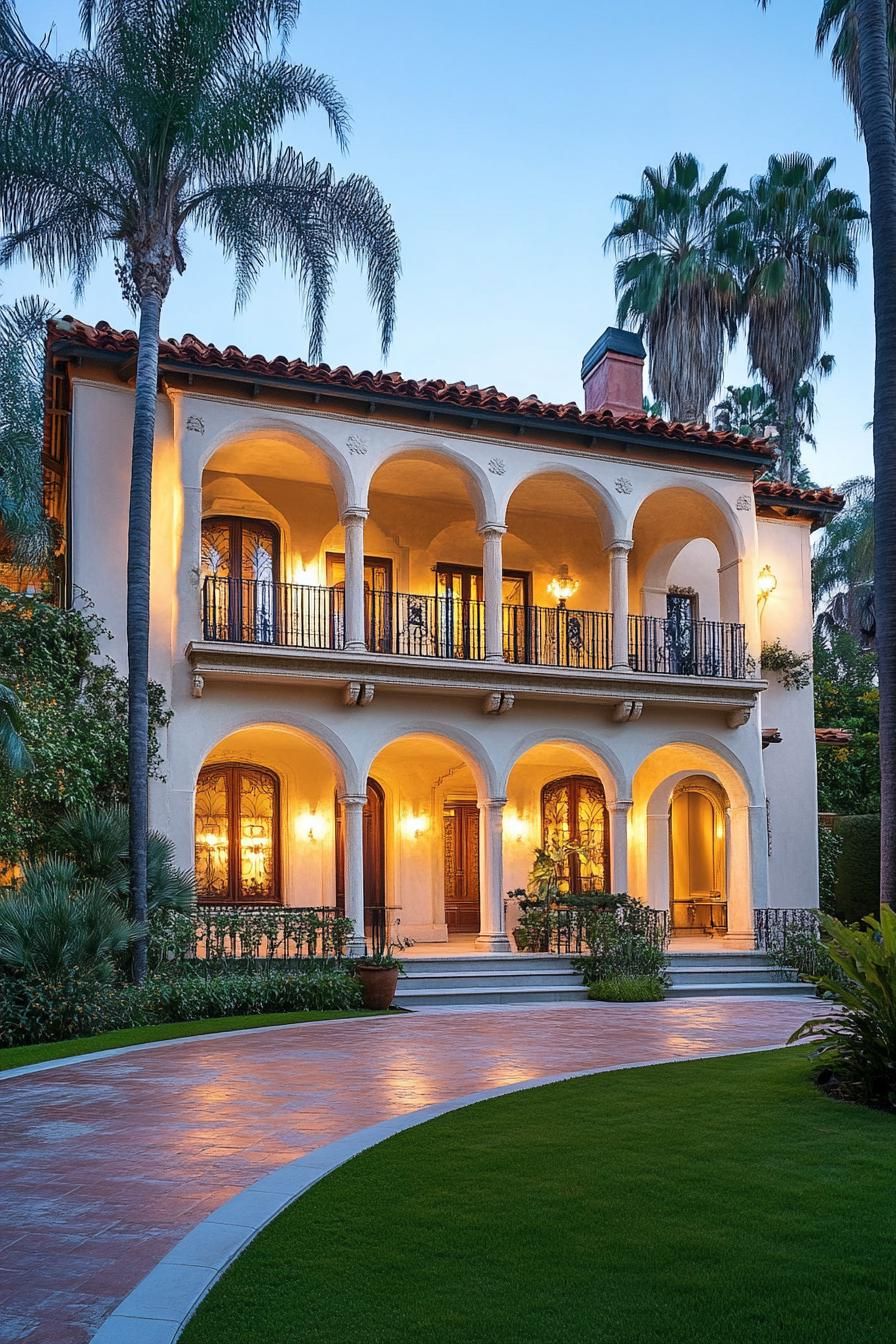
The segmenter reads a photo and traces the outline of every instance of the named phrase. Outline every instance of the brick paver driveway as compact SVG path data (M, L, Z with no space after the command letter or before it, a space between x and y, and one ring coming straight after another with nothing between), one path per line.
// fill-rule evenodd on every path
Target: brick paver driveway
M440 1101L523 1080L615 1064L664 1060L784 1042L811 1012L810 1001L736 998L463 1013L418 1014L308 1025L193 1041L87 1061L0 1081L0 1340L41 1344L84 1344L111 1310L180 1237L215 1208L267 1172L355 1129Z

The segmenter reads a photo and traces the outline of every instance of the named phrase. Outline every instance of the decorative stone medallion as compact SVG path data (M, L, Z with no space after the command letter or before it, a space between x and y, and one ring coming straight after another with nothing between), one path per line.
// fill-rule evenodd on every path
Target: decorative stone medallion
M186 422L186 431L195 432L203 435L205 431L204 421L199 415L190 415Z
M633 487L631 480L623 475L614 480L614 486L617 493L628 495L632 493Z
M503 459L497 458L492 458L488 464L488 471L492 474L499 476L505 474L506 468L506 464Z
M750 498L746 495L742 495L737 498L736 507L738 511L749 511L750 507Z
M362 435L353 433L348 436L346 440L346 445L350 454L355 455L365 455L368 450L368 440Z

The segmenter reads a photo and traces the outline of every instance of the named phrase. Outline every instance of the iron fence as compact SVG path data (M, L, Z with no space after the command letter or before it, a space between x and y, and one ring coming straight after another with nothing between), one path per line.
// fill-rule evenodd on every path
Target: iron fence
M743 624L698 620L686 624L657 617L629 615L629 663L633 670L659 674L744 679L747 674L747 662L745 628Z
M428 595L384 591L368 593L367 598L367 642L371 651L410 656L470 660L482 660L485 656L485 604L479 600L443 595Z
M608 613L552 607L517 606L505 605L503 609L503 653L506 661L519 664L595 669L608 669L612 662L612 616Z
M334 907L288 907L202 904L191 918L193 929L191 946L182 948L182 954L206 961L229 960L290 960L319 959L340 961L345 953L354 925Z
M341 649L344 644L344 593L342 589L259 580L206 576L203 583L202 602L203 633L206 640L275 645L311 649Z

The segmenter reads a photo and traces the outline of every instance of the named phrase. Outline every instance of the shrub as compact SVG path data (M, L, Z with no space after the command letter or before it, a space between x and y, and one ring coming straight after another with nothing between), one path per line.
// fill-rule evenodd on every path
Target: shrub
M66 860L52 860L27 872L21 887L0 901L0 972L34 976L51 982L72 974L110 980L115 956L127 951L136 930L115 901L96 881L80 882L76 867Z
M123 806L118 805L104 808L93 806L71 810L62 816L49 835L47 851L72 859L82 877L96 880L127 909L129 895L129 873L128 868L129 834L128 810ZM196 901L195 881L192 875L176 868L173 843L161 833L153 831L148 835L147 856L147 903L150 914L159 910L192 911Z
M833 915L845 923L856 923L868 915L877 915L880 904L880 816L875 814L839 818L834 829L841 842L841 848L836 867L836 879L833 896Z
M589 916L586 927L586 935L589 948L588 956L573 958L573 966L581 971L586 984L618 977L645 976L665 979L666 963L664 948L643 935L620 924L616 913L606 911Z
M819 826L818 840L819 844L819 907L825 914L836 915L835 905L838 862L843 843L840 835L828 826Z
M112 986L85 972L70 970L51 977L6 974L0 976L0 1047L14 1046L70 1039L143 1024L138 991L126 986Z
M879 920L867 915L865 930L853 928L824 915L821 920L831 959L842 974L838 977L822 976L818 981L819 988L839 1004L841 1009L830 1016L809 1021L795 1033L791 1040L820 1035L821 1041L815 1053L816 1078L819 1084L834 1095L871 1105L896 1110L896 912L885 906Z
M253 973L241 972L210 974L195 972L170 980L153 979L144 987L142 1000L147 1021L154 1023L183 1021L212 1017L262 1013L351 1010L361 1007L361 987L357 979L345 971L332 968L318 967L300 971L272 969Z
M664 999L666 987L664 979L657 975L617 975L599 980L588 985L588 999L615 1002L650 1002Z

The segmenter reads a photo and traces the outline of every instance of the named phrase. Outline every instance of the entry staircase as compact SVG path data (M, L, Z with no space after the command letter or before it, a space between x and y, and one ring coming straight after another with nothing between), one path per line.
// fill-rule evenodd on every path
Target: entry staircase
M403 1009L519 1006L585 1002L588 997L579 972L574 970L570 955L497 953L489 954L410 956L405 961L406 975L399 979L395 1005ZM777 996L810 995L812 988L801 982L784 980L762 952L742 950L704 952L672 950L667 957L671 984L666 997L773 995Z

